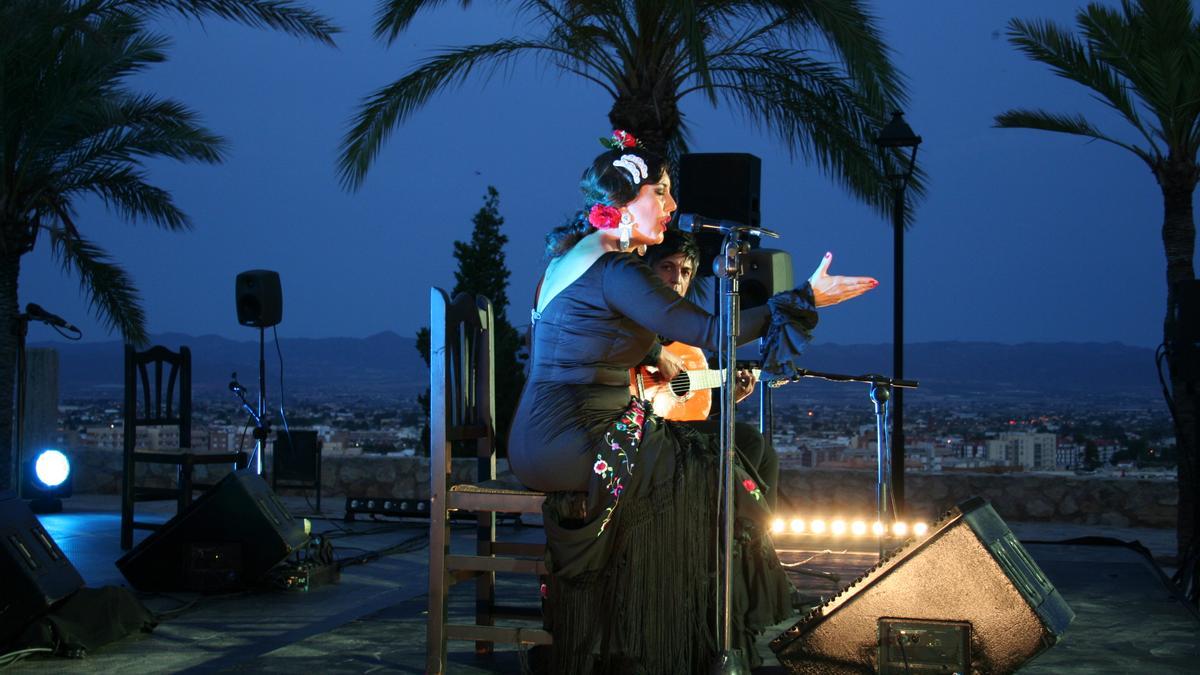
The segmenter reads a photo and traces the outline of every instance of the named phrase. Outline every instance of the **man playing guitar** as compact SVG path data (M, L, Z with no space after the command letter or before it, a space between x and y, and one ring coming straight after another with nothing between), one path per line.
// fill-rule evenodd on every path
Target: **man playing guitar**
M712 398L711 389L691 390L681 397L670 389L681 373L707 369L707 359L699 348L675 342L656 346L632 375L631 388L637 393L637 377L640 370L644 398L651 399L654 413L667 419L687 422L710 432L719 432L719 419L708 420ZM644 260L661 279L681 296L686 296L699 264L699 248L690 234L672 228L664 234L663 242L647 249ZM753 425L736 422L734 443L748 466L757 469L760 485L769 504L774 507L778 477L778 459L773 449ZM753 393L757 380L756 372L746 369L738 369L735 399L738 403ZM719 372L707 371L713 374L711 386L719 386Z

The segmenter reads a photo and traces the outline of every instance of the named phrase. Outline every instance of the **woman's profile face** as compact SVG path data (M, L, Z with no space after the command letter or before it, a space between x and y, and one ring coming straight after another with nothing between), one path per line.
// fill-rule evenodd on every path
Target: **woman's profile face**
M670 177L665 172L657 182L643 184L636 198L624 207L633 216L634 224L631 240L632 246L647 245L654 245L662 242L665 232L677 205L670 193L671 184Z

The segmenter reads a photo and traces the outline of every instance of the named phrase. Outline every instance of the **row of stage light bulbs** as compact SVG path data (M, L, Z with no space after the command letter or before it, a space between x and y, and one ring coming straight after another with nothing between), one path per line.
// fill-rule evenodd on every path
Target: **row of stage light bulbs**
M770 529L773 534L818 535L865 537L869 532L872 536L881 537L890 534L895 537L905 537L910 536L922 537L928 532L929 526L924 522L914 522L894 521L890 527L879 521L869 523L864 520L849 521L839 518L828 520L817 518L807 520L800 518L785 519L777 517L771 521Z

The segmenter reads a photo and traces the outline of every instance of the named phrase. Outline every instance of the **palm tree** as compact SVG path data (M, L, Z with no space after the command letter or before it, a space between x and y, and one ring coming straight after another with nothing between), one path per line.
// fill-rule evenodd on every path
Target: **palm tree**
M815 162L845 188L886 214L892 201L871 145L885 115L904 102L903 88L876 27L860 0L729 1L723 0L523 0L515 8L526 15L535 35L452 49L427 60L397 80L365 98L343 142L339 170L344 186L358 188L388 135L436 93L464 83L476 70L489 74L526 54L602 87L613 99L608 119L614 128L629 130L651 148L675 156L687 150L687 131L679 101L691 93L701 94L714 106L721 100L773 134L794 154ZM381 0L374 34L392 43L421 9L442 4L436 0Z
M178 102L131 91L123 85L128 76L166 59L167 38L147 32L146 21L155 14L172 12L199 19L212 16L279 30L329 43L336 30L326 19L287 0L5 0L0 3L0 487L11 485L11 434L19 310L18 289L20 262L42 235L48 240L52 256L65 272L75 274L97 317L135 344L146 339L145 315L130 277L110 256L82 233L73 205L84 196L100 197L120 218L145 221L174 232L190 229L190 221L166 191L150 183L142 164L146 158L167 157L182 161L221 162L224 141L198 124L196 114Z
M1109 143L1129 151L1148 166L1161 188L1163 200L1162 237L1166 254L1167 316L1164 325L1164 345L1172 345L1175 328L1172 316L1180 283L1194 280L1195 225L1191 200L1200 175L1197 152L1200 148L1200 30L1189 0L1124 0L1119 9L1092 3L1075 15L1080 36L1047 21L1009 21L1009 41L1030 58L1048 65L1059 76L1090 88L1099 100L1118 113L1132 126L1141 145L1104 133L1082 116L1023 109L1010 110L996 117L997 127L1028 128L1076 135ZM1198 519L1195 410L1193 396L1188 394L1190 377L1184 356L1177 350L1167 349L1172 392L1168 403L1174 415L1178 457L1178 547L1181 555L1200 542L1195 535Z

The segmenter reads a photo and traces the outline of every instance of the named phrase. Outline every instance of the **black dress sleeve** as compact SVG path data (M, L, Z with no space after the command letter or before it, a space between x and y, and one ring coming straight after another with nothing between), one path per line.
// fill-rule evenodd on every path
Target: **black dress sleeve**
M680 296L663 282L639 257L630 254L606 253L610 259L606 263L603 280L603 295L608 306L646 328L668 339L710 350L719 350L719 318ZM764 306L741 311L739 344L747 343L765 334L770 320L770 310Z

